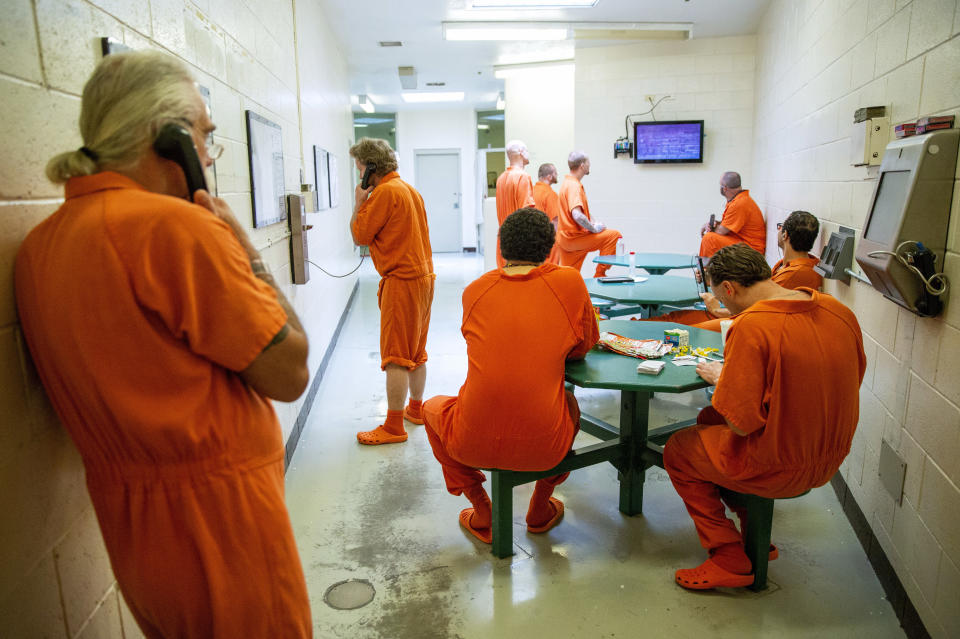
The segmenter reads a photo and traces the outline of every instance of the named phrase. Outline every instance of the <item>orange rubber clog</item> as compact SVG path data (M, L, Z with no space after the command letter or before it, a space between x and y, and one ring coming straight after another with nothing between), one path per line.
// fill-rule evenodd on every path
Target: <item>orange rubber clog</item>
M730 572L719 566L712 558L706 560L702 565L692 569L681 569L676 571L675 576L676 583L687 589L702 590L720 587L745 587L754 583L754 574L739 574Z
M476 528L472 526L471 522L475 509L471 507L460 511L459 518L460 525L468 531L475 537L484 543L488 544L492 544L492 528Z
M554 515L546 524L539 526L527 526L528 532L536 534L545 533L558 524L563 517L564 513L564 506L563 502L556 498L550 496L549 501L554 507L555 511Z
M408 434L397 435L389 432L382 425L371 431L357 432L357 439L360 444L367 445L379 445L384 444L405 442L408 438Z

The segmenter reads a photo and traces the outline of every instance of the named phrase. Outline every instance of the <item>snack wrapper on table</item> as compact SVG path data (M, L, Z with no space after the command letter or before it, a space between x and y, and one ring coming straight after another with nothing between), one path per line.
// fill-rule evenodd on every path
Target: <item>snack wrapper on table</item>
M656 359L673 351L673 344L666 344L660 340L650 339L645 340L629 338L610 332L601 332L598 344L601 348L620 354L641 359Z

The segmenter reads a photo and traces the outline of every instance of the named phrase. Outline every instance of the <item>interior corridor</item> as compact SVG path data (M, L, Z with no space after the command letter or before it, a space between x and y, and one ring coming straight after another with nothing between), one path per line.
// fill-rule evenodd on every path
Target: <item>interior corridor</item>
M648 470L643 516L629 518L618 513L616 471L608 464L575 471L555 494L567 504L564 521L546 535L528 535L523 519L532 484L514 490L514 557L499 560L458 525L457 515L468 501L448 494L422 427L407 425L411 438L404 444L364 447L356 442L355 433L381 424L386 413L384 374L379 370L377 290L378 277L368 260L363 266L358 289L287 474L287 500L310 592L316 637L366 638L611 637L831 637L880 639L905 635L829 484L801 498L777 502L772 535L781 557L770 565L770 589L758 594L746 589L688 592L673 583L673 570L698 565L704 557L691 522L662 468ZM437 281L428 346L427 395L456 394L466 375L466 346L460 334L461 292L482 271L482 259L472 254L435 254ZM377 591L372 602L356 610L335 610L323 601L328 586L347 579L367 579ZM703 391L655 398L654 423L688 419L707 401ZM618 422L616 392L576 390L582 410L613 423ZM597 441L581 433L578 446Z

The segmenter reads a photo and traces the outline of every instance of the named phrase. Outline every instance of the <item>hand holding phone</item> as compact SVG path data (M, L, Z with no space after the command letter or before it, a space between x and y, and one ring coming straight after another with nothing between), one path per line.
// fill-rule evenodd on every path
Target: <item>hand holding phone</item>
M180 166L184 174L188 192L188 197L192 202L194 193L198 190L207 188L203 167L189 131L179 124L169 123L162 127L153 145L155 152L161 157L174 162Z
M371 179L377 168L376 164L366 164L366 168L363 174L360 187L364 190L370 189L371 183Z

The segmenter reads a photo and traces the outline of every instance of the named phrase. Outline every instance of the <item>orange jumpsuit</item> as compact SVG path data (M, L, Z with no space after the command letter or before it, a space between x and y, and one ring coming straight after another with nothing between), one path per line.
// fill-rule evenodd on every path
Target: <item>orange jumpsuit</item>
M701 412L697 426L677 433L666 443L663 464L694 521L702 546L709 549L741 541L741 534L725 514L717 486L770 498L791 497L828 482L848 453L858 418L858 393L866 365L860 328L853 313L831 296L808 289L798 289L811 294L811 300L763 300L737 315L727 334L725 361L711 405ZM747 435L737 435L724 423L724 419Z
M726 235L721 235L711 231L703 235L701 242L699 256L709 257L722 247L743 242L761 253L765 253L766 241L766 229L764 220L761 210L755 202L749 195L749 190L742 190L726 204L720 223L731 232Z
M819 259L809 255L805 258L799 258L785 263L780 259L772 269L772 280L779 285L792 290L801 287L819 289L822 284L822 276L812 269L819 263ZM672 312L652 318L648 321L673 322L693 326L698 328L720 332L720 322L731 317L717 318L707 311L689 309Z
M557 240L560 256L560 265L571 266L579 271L588 252L599 249L600 255L616 255L616 244L621 235L617 230L607 229L595 234L581 227L573 218L572 211L579 206L587 218L591 220L588 203L582 183L572 175L566 175L559 189L560 210ZM610 269L610 265L598 264L593 277L601 277Z
M435 281L426 214L422 197L414 188L399 178L395 171L384 176L359 209L351 228L355 241L359 244L368 246L374 265L381 277L378 292L378 302L381 313L381 334L380 339L381 369L392 363L413 371L427 361L426 345Z
M546 183L539 181L534 184L533 193L536 208L545 213L555 225L557 225L560 212L560 205L559 198L555 191ZM559 264L559 251L557 243L555 242L550 254L546 261L553 264Z
M253 276L248 257L228 226L208 211L187 201L146 191L136 183L114 172L69 179L63 206L29 233L17 256L15 277L18 307L27 342L50 401L83 458L87 485L116 579L134 617L147 637L309 637L312 633L309 599L284 499L284 442L272 405L236 374L249 366L288 321L273 289Z
M506 218L515 211L521 208L536 206L533 194L534 189L531 177L520 168L510 166L499 176L496 182L495 200L497 209L498 225L502 225ZM503 267L505 263L500 253L498 234L497 252L496 256L498 266Z
M544 264L522 275L509 275L500 270L489 271L464 290L462 333L467 343L468 373L457 397L435 396L423 404L427 434L437 460L441 462L448 492L457 496L480 486L486 477L476 468L497 468L530 471L551 469L568 453L579 425L579 409L572 394L564 390L564 368L566 359L582 359L599 338L597 325L585 284L578 273L552 264ZM566 474L537 482L540 487L553 487L566 479Z

